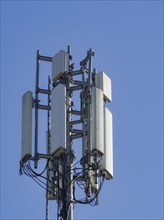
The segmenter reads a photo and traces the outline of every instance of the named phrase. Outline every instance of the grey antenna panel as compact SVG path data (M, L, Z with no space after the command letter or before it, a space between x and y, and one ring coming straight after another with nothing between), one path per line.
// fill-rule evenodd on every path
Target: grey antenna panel
M104 114L103 105L104 103L103 98L103 94L102 90L99 89L95 87L92 88L92 93L91 98L92 96L91 114L91 134L92 146L92 150L96 149L97 150L101 153L104 154Z
M66 88L64 85L60 84L52 90L51 97L51 153L57 156L59 156L66 148Z
M32 151L32 104L33 100L32 97L32 93L33 92L29 91L25 93L22 98L22 137L21 154L21 160L25 162L27 160L31 157Z
M104 152L105 150L104 155L102 161L101 173L105 176L106 179L110 179L113 178L113 123L112 114L109 110L109 109L105 107L104 110L104 149L105 147Z
M112 92L111 83L111 79L103 72L99 72L99 73L95 75L95 86L103 91L104 97L105 100L109 102L113 101L112 100Z

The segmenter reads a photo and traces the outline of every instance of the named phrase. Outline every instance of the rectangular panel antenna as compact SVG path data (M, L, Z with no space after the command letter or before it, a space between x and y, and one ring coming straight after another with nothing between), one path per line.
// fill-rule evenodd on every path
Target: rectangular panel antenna
M66 88L64 85L60 84L52 90L51 97L51 153L55 155L55 156L59 156L66 148Z
M32 93L31 91L27 91L22 97L22 137L21 154L21 158L22 162L25 162L31 157L32 153L32 101L33 103Z
M104 154L102 160L102 165L101 169L102 175L104 175L106 179L110 179L113 178L113 131L112 118L112 114L109 110L108 108L104 107Z
M109 102L113 101L112 100L112 94L111 83L111 79L103 72L99 72L99 73L95 75L95 86L103 91L104 97L105 100Z
M92 150L96 149L97 150L103 154L104 154L104 109L103 111L104 107L103 92L99 89L95 87L92 88L92 93L91 97L92 101L91 108L91 134L92 146Z

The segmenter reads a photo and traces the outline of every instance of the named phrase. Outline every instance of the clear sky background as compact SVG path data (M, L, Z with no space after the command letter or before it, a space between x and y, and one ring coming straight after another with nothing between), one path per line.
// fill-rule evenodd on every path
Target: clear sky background
M39 49L43 55L52 56L62 49L66 50L68 44L72 46L73 59L77 67L86 54L87 50L92 47L95 52L94 66L98 71L103 70L109 75L112 80L113 101L109 106L113 113L114 127L114 179L105 183L99 198L99 205L95 207L87 205L75 205L74 219L81 219L142 220L159 220L164 219L163 210L163 126L163 20L163 1L39 1L7 1L1 1L1 157L0 161L1 167L1 220L37 219L40 220L45 218L45 192L31 179L25 176L19 177L19 165L21 145L21 102L22 96L28 89L34 92L35 80L35 64L36 50ZM50 202L50 217L56 219L56 202ZM47 75L51 74L49 66L43 66L45 76L47 80ZM45 136L40 134L41 143L45 142Z

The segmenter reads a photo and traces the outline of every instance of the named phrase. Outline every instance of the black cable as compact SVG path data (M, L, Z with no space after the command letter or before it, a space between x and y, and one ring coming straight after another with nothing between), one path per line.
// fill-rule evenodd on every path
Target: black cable
M78 181L76 182L79 187L79 188L84 190L85 188L85 183L82 183L82 181Z
M30 171L31 169L33 173L34 173L36 174L34 175L41 176L46 170L48 166L49 160L48 158L46 165L44 169L41 173L37 173L31 168L31 164L29 163L32 161L29 161L28 165L30 169Z
M28 177L29 176L40 186L44 189L46 190L46 188L39 183L33 176L28 173ZM28 172L27 169L26 171ZM25 169L26 169L26 168L25 167Z
M40 182L46 186L47 186L47 184L38 178L36 174L35 173L34 171L34 175L32 172L29 168L27 164L26 167L24 165L23 169L25 174L30 177L39 185L44 189L47 190L44 186L39 183ZM43 178L50 182L60 190L61 190L55 183L45 177L40 175L39 177ZM49 186L48 187L48 188L54 191L54 188L53 188Z
M64 171L66 172L61 173L57 164L53 163L54 166L58 175L58 184L56 184L47 177L43 176L43 175L47 168L49 163L48 159L45 167L42 172L38 173L36 172L32 169L30 161L29 162L24 164L20 163L20 176L23 173L28 176L32 178L36 183L44 189L47 190L52 190L54 191L56 186L58 191L57 196L58 194L58 205L59 205L62 198L66 198L68 187L76 182L79 187L80 188L84 190L86 186L86 181L88 182L87 183L92 185L90 179L88 181L85 177L85 173L89 172L91 170L98 170L100 166L101 159L100 155L92 153L86 155L84 159L88 156L94 156L94 163L93 163L88 167L84 169L75 167L76 165L80 163L81 160L77 161L72 167L71 165L71 169ZM99 188L96 193L91 193L90 195L90 199L86 198L78 199L78 201L75 197L75 188L73 191L73 197L75 202L82 204L89 204L93 206L97 203L96 202L95 200L100 192L102 188L104 180L104 177L100 182ZM75 177L71 180L69 184L66 186L64 179L66 179L65 174L71 171L72 171L75 173ZM68 217L71 204L71 202L67 208L67 217ZM62 189L61 189L59 184L60 184L61 179L63 180L62 183ZM39 177L46 180L47 182L48 183L43 182ZM84 182L79 180L80 177L84 178ZM53 187L49 186L48 182L49 183L51 183ZM77 170L81 170L78 173ZM46 186L47 188L44 187ZM65 195L64 197L62 196Z
M93 198L88 201L85 199L77 200L74 196L74 198L77 203L84 204L89 204L93 202L100 192L102 188L104 180L104 177L100 184L100 186L97 192Z
M21 176L23 174L22 171L22 162L20 160L20 164L19 175Z
M24 171L24 172L27 176L32 177L35 182L37 182L42 188L46 189L39 183L38 182L39 181L42 182L42 184L46 185L46 183L45 183L39 179L38 179L37 175L38 176L46 180L52 184L56 187L57 187L60 192L61 190L61 188L56 184L47 178L41 175L41 173L45 172L44 171L42 172L38 175L39 174L35 172L29 165L29 163L27 166L27 163L25 168L25 166L23 167ZM49 189L53 190L55 189L49 186L48 187ZM34 178L36 178L38 181L35 180Z
M82 170L82 172L78 173L78 176L77 176L71 180L66 189L67 190L69 186L77 180L78 180L79 177L87 171L87 172L91 169L89 167L84 170Z

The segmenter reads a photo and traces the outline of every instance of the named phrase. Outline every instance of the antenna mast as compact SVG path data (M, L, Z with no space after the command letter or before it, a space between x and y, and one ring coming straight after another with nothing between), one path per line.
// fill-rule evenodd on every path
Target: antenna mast
M111 91L111 79L103 72L96 73L96 69L92 69L92 57L95 55L92 49L88 50L86 57L80 62L80 68L74 71L74 64L72 61L71 49L69 45L66 52L62 50L52 57L42 56L37 50L36 63L36 75L35 98L32 97L32 92L28 91L22 96L22 149L20 165L20 174L25 174L33 179L42 187L46 190L46 220L48 220L49 216L48 204L52 200L57 202L57 220L73 220L73 213L75 204L87 204L98 205L98 196L103 184L104 180L108 180L113 178L113 145L112 122L112 114L106 106L106 102L112 102ZM46 153L40 153L41 148L38 143L39 113L40 109L47 111L46 134ZM52 64L52 77L48 76L48 84L47 89L41 89L39 85L40 69L40 61L49 62ZM32 107L35 111L34 153L32 157ZM39 173L34 170L39 169L37 161L41 159L45 159L45 169ZM79 156L79 150L74 144L74 139L82 139L82 145L81 153ZM47 103L44 105L40 103L39 95L47 95ZM78 110L74 108L75 94L78 96L79 106ZM79 190L83 190L84 198L78 198L78 194ZM31 166L32 161L34 165L34 169ZM80 159L76 161L76 156Z

